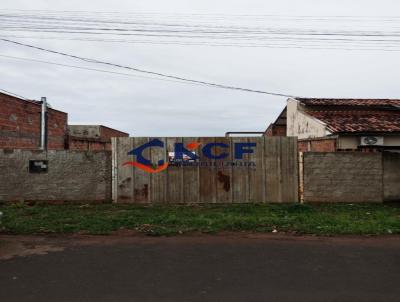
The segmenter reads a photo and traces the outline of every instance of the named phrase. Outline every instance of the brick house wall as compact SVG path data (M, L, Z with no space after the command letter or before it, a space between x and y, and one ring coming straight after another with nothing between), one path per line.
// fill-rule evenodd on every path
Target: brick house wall
M276 136L286 136L286 127L285 125L281 125L271 124L266 130L264 135L269 137Z
M29 149L34 150L40 148L41 130L41 103L37 101L25 100L6 94L0 93L0 148L13 149ZM69 135L67 123L68 121L68 114L48 107L47 114L47 150L61 150L68 149L72 150L91 151L111 150L111 137L129 136L129 134L114 129L99 125L82 126L93 130L97 133L94 137L89 136Z
M106 141L99 139L84 138L69 136L68 139L68 148L66 148L70 150L83 151L100 151L105 150L110 151L111 149L111 140Z
M41 106L39 102L35 101L27 101L6 94L0 93L0 148L36 149L38 149L40 145L41 110ZM48 149L59 150L64 149L67 127L67 113L48 108Z
M87 140L85 140L77 138L76 139L73 137L69 136L68 139L67 146L66 144L66 149L70 150L74 150L79 151L89 150L89 144Z
M336 147L336 138L316 138L314 139L308 139L298 140L298 151L301 152L334 152L337 150Z
M129 134L124 132L113 129L105 126L101 126L100 129L101 138L103 139L110 140L112 136L113 137L129 137Z
M50 150L62 150L64 149L67 132L67 123L68 117L67 113L62 112L57 110L48 109L48 119L47 124L48 138L47 148Z
M111 151L111 137L129 137L129 134L124 132L100 125L94 126L96 125L83 126L85 125L72 125L74 126L69 126L71 131L68 139L67 149L73 150L77 150L98 151L104 150ZM75 128L79 128L78 132L71 129ZM91 131L85 131L85 128L88 129L90 128Z

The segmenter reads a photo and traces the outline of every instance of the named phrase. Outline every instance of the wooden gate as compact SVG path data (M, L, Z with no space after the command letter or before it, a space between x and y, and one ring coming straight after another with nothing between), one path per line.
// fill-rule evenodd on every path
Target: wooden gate
M121 137L112 139L113 183L113 202L148 203L237 203L298 202L298 162L297 139L293 137L165 137L161 138L149 137L135 137L129 138ZM145 165L144 160L150 161L154 166Z

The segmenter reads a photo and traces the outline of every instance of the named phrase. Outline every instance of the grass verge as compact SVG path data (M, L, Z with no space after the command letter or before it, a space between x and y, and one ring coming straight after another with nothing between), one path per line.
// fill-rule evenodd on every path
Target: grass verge
M201 205L193 206L163 205L143 206L118 204L82 205L39 205L14 204L10 205L0 205L0 210L3 214L0 229L0 233L17 234L74 233L107 234L122 229L130 229L150 235L173 235L193 232L214 233L225 231L267 232L277 231L304 234L327 235L341 235L345 234L362 235L400 234L400 206L395 204L327 204L311 205L289 204L242 204L220 205Z

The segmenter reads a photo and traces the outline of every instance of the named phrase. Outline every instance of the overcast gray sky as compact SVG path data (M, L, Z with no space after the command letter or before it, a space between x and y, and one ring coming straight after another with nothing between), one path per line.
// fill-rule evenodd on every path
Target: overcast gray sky
M131 43L49 39L49 37L70 38L69 34L39 33L31 33L22 31L11 32L0 27L0 37L7 37L13 40L81 56L205 81L301 96L326 97L399 98L400 51L345 49L318 49L234 46L211 46L212 38L204 46L195 39L180 39L184 42L193 42L197 45L155 44L136 43L142 38L132 39ZM34 99L46 96L53 107L69 113L70 124L101 124L129 132L132 136L221 136L227 131L263 131L276 117L285 105L286 98L151 79L101 73L0 57L0 88ZM238 26L245 28L265 28L307 30L359 30L389 32L395 36L400 30L400 1L343 0L331 1L291 0L281 1L254 0L240 1L228 0L176 1L154 0L141 1L103 0L89 1L1 0L0 7L2 14L15 13L14 9L33 10L50 10L61 16L61 11L81 10L90 16L96 16L93 12L117 12L113 15L98 14L97 18L125 19L134 20L143 12L147 21L155 23L189 23L193 25ZM0 55L14 56L135 74L137 73L79 61L10 44L0 41ZM328 18L320 21L289 19L296 16L311 16ZM328 16L351 16L357 20L332 19ZM377 48L396 50L386 44ZM276 20L276 16L290 16L286 18ZM317 48L324 48L325 44L320 43ZM25 35L31 38L20 38Z

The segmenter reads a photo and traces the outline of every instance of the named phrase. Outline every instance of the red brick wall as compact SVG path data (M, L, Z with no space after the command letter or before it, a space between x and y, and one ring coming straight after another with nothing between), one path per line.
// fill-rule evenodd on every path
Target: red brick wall
M128 137L129 134L110 128L101 125L100 130L100 138L79 137L75 136L68 136L68 149L72 150L91 151L97 151L104 150L111 151L112 146L111 143L111 137Z
M64 149L67 132L67 113L55 110L49 109L48 112L48 123L47 121L48 129L48 149Z
M300 152L305 152L309 151L316 152L332 152L336 151L336 139L332 138L328 138L330 139L314 139L304 140L298 141L298 148Z
M92 140L88 139L72 137L69 137L68 144L70 150L89 151L97 151L104 150L111 151L111 141L104 141L92 139Z
M298 143L298 151L301 152L309 152L307 151L316 152L335 152L336 150L336 139L334 138L327 138L325 139L315 139L299 140Z
M123 132L113 129L103 126L101 126L100 133L101 139L104 140L110 140L112 136L113 137L127 137L130 135L127 133Z
M80 140L76 140L70 137L69 136L68 143L68 148L69 150L84 151L89 149L88 146L88 142L86 141Z
M107 142L91 142L89 147L91 151L92 150L96 150L98 151L100 150L104 150L111 151L112 147L111 141Z
M279 125L271 124L267 129L265 133L265 135L270 137L273 136L286 136L286 126L282 125Z
M40 146L40 131L41 109L40 104L19 99L15 97L0 93L0 148L36 149ZM66 113L50 109L48 111L48 149L64 149L64 144L66 135L67 115Z

